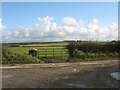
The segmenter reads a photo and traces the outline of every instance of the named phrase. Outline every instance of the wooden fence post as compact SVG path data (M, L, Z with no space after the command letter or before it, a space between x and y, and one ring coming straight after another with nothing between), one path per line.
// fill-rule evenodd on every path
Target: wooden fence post
M62 48L61 51L61 61L63 57L62 56Z
M47 57L47 49L45 49L45 57Z
M53 50L53 61L54 59L54 48Z

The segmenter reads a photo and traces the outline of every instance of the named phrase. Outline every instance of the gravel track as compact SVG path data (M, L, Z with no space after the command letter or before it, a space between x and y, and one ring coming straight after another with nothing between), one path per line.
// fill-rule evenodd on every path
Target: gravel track
M118 88L118 81L113 79L110 75L112 73L116 71L118 71L118 60L101 60L97 61L80 62L76 63L59 63L41 64L24 64L6 65L2 65L2 67L0 67L1 70L2 68L2 87L5 88Z

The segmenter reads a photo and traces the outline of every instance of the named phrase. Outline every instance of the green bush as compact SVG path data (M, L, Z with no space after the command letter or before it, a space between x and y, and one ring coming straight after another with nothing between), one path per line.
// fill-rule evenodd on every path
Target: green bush
M65 47L68 49L69 59L74 58L74 54L76 46L77 45L73 42L71 42Z
M2 47L2 54L4 57L8 57L12 55L14 54L8 49L6 48L8 47Z
M87 54L88 58L96 58L96 54L94 53L89 53Z
M106 56L111 57L118 57L118 53L116 52L112 52L114 53L110 52L106 54L108 55Z
M114 57L118 57L119 55L119 53L115 52L114 55Z
M100 57L99 53L95 53L95 57L98 58Z
M47 56L45 57L41 57L39 58L40 60L45 62L46 63L59 63L67 61L63 58L59 56L53 56L55 57L51 56Z
M91 43L86 43L82 44L77 45L77 47L76 48L86 53L90 53L97 52L104 51L103 46L101 44L97 44L93 43L95 44Z
M17 44L12 44L11 47L19 47L21 45Z
M106 57L106 54L104 53L100 53L100 57Z
M75 56L74 54L75 58L83 59L84 61L87 57L87 55L83 52L79 50L75 50L75 54L74 52Z

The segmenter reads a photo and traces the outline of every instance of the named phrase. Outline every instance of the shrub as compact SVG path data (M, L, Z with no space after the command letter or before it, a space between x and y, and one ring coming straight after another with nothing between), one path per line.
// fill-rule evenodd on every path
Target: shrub
M77 49L78 49L86 53L91 52L98 52L103 51L103 46L99 44L90 44L86 43L88 44L83 44L77 45Z
M52 57L54 56L47 56L45 57L40 57L39 59L46 63L58 63L65 62L65 59L61 58L63 57L57 56Z
M8 56L13 55L13 53L6 47L2 47L2 55L5 57L10 57Z
M115 52L114 55L116 57L120 56L119 55L119 53Z
M111 53L113 52L109 52L107 55L107 56L112 57L118 57L118 53L116 52Z
M74 58L74 54L76 46L77 45L73 42L69 43L66 47L68 49L69 59Z
M99 57L106 57L106 55L107 54L103 53L98 54L101 56Z
M95 53L95 57L98 58L100 57L99 53Z
M89 58L95 58L96 56L96 54L94 53L88 53Z
M17 44L12 44L11 47L19 47L21 45Z
M75 50L75 54L74 52L75 56L74 54L75 58L83 59L84 61L87 57L87 56L84 52L79 50Z

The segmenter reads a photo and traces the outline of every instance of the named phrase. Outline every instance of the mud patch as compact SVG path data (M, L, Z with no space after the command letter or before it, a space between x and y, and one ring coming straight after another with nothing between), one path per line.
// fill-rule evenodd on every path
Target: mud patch
M14 76L10 74L7 75L2 75L2 78L12 78Z

